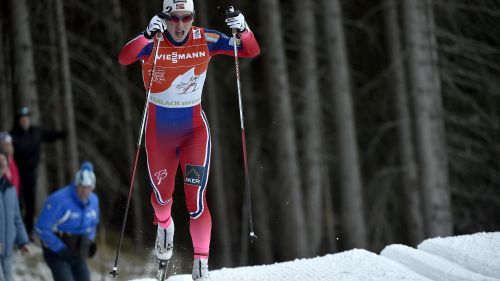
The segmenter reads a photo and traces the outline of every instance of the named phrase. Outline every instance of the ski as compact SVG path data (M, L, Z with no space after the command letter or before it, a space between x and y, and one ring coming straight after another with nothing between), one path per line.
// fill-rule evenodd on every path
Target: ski
M165 281L167 276L167 272L168 268L169 260L160 260L159 263L159 267L157 275L157 281Z

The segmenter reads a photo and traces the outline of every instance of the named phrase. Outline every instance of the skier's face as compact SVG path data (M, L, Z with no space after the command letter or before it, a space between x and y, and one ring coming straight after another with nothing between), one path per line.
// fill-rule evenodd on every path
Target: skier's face
M6 141L2 141L4 142L0 142L0 148L4 151L6 155L10 156L13 155L14 151L13 145L12 142Z
M7 158L5 154L1 153L0 154L0 176L2 176L5 169L6 169L7 165Z
M88 186L78 186L77 189L77 194L80 200L84 202L86 202L88 199L92 191L92 187Z
M170 34L175 41L180 42L184 40L188 34L189 30L191 27L194 20L194 15L187 11L181 11L170 14L171 18L167 22L167 29Z
M30 119L30 117L28 116L23 116L19 119L19 123L22 129L27 130L29 129L31 124Z

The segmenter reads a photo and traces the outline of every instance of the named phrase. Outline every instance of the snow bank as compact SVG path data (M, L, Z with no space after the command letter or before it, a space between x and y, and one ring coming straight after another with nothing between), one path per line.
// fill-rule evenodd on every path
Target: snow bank
M419 250L399 244L387 246L380 254L404 265L416 272L433 280L448 281L498 281L498 279L485 276L471 271L461 266L441 257Z
M486 276L494 277L500 279L500 231L493 233L479 233L472 235L465 235L453 237L427 239L418 246L419 249L435 255L440 256L453 262L459 264L472 271L480 273Z
M232 280L251 281L279 281L283 280L292 281L316 280L357 281L382 280L386 281L399 280L405 279L406 281L429 280L407 269L402 266L376 254L363 250L356 249L349 251L340 253L311 259L304 259L270 265L246 267L235 269L222 269L211 272L212 281Z
M500 281L500 232L494 233L481 233L453 237L428 239L419 245L417 249L401 245L391 245L385 248L380 255L363 250L356 249L344 252L308 259L303 259L268 265L251 266L236 268L226 268L210 271L211 281L237 280L242 281L299 281L307 280L322 281L326 280L345 281L428 281L432 280L441 281ZM156 265L152 258L132 255L124 255L121 261L120 274L115 280L108 274L115 252L103 249L97 259L91 260L92 280L115 281L131 280L136 281L155 281ZM32 256L23 256L16 252L13 258L14 281L51 281L52 277L49 270L42 257L41 248L34 246ZM191 279L190 274L172 276L168 281L183 281Z
M218 270L214 270L210 272L211 281L224 281L228 280L249 281L302 281L306 280L323 281L329 280L342 281L394 281L398 280L413 281L428 281L430 280L388 259L364 250L355 249L353 250L332 255L308 259L304 259L268 265L252 266L236 268L225 268ZM137 279L133 281L154 281L154 279ZM175 279L169 279L170 281L179 280L187 280L180 276Z

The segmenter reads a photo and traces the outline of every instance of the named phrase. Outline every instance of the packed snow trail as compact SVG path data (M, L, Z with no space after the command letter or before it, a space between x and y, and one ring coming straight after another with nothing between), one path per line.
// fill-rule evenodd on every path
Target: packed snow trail
M414 271L433 280L446 281L497 281L497 279L485 276L475 272L470 271L465 268L446 259L426 252L403 245L389 245L381 253L381 255L403 264Z
M416 249L401 245L390 245L379 255L363 250L353 250L319 257L265 265L218 269L210 271L211 281L285 281L304 280L320 281L324 280L341 281L424 281L463 280L500 281L500 232L493 232L442 238L432 238L421 243ZM156 281L155 277L158 264L152 258L146 260L142 257L123 255L121 273L115 280L108 274L111 264L105 263L108 259L104 256L91 260L92 274L92 280L115 281ZM48 281L53 280L51 274L41 255L41 248L33 246L32 256L23 256L16 252L13 258L14 281L28 280L37 281ZM171 276L167 281L191 281L191 273Z
M321 281L325 280L346 281L421 281L427 281L431 280L440 281L500 281L500 232L493 232L442 238L438 237L426 240L419 245L417 249L402 245L389 245L379 255L363 250L356 249L344 252L308 259L303 259L268 265L252 266L214 270L210 272L211 281L224 281L228 280L249 281L298 281L306 280ZM191 274L170 276L169 281L191 281ZM136 279L133 281L155 281L155 279Z
M321 257L309 259L304 259L268 265L253 266L234 268L225 268L218 270L214 270L210 272L211 281L227 281L231 280L246 281L302 281L306 280L323 281L331 280L340 281L389 281L394 280L417 281L427 281L431 280L417 274L401 265L386 258L364 250L357 249L332 255L328 255ZM187 277L178 277L172 276L167 280L172 281L191 280L189 279L179 279ZM137 279L133 281L155 281L155 279Z
M440 237L426 240L419 245L417 249L445 258L470 270L491 277L500 279L500 231L493 233L478 233L471 235L466 235L453 237L441 238Z

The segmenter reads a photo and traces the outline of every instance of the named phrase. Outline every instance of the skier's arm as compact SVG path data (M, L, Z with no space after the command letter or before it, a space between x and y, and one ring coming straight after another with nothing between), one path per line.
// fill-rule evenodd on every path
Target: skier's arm
M66 247L63 241L54 233L52 228L57 222L59 218L59 214L61 210L60 206L55 202L49 198L46 202L37 222L35 229L39 236L43 244L48 248L54 252L58 252L62 251Z
M209 51L212 46L212 55L219 54L234 55L234 47L237 43L238 56L248 58L256 57L260 52L260 48L253 33L248 26L242 13L231 6L228 10L225 20L226 24L233 31L233 35L236 31L236 36L229 37L222 34L208 33L207 41L214 43L211 47L209 44ZM214 42L213 38L219 38Z
M234 39L218 31L207 29L205 29L205 37L207 40L210 56L213 56L219 54L234 56ZM247 58L251 58L255 57L260 54L260 48L258 44L252 31L247 29L239 34L238 33L237 38L241 40L237 40L238 54L239 57Z
M142 34L140 34L125 45L121 50L118 57L119 63L123 65L128 65L133 63L141 59L147 59L151 55L153 47L154 42L148 39Z
M94 194L91 199L91 202L93 210L96 212L96 216L95 221L93 221L91 228L91 232L89 233L87 237L91 240L94 241L95 239L97 228L100 218L99 200L97 196L97 195Z
M19 247L20 248L24 245L29 244L29 239L22 219L19 207L19 203L16 199L15 206L15 216L14 221L15 219L16 235L15 242Z
M67 132L63 131L52 130L44 129L40 128L41 133L41 137L43 142L53 142L60 139L64 139L67 135Z
M123 65L127 65L141 59L145 59L149 57L152 52L153 45L153 41L152 39L155 34L159 32L164 32L167 27L166 23L159 15L153 16L145 30L145 31L125 45L120 52L119 57L119 63Z

